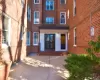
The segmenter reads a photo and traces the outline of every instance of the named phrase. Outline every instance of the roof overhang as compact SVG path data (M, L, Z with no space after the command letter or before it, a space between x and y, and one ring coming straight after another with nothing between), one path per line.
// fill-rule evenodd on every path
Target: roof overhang
M67 33L69 29L69 26L59 25L41 25L40 27L39 25L40 33Z
M39 26L40 31L42 29L55 30L69 30L69 26L68 25L64 26L66 25L43 25Z

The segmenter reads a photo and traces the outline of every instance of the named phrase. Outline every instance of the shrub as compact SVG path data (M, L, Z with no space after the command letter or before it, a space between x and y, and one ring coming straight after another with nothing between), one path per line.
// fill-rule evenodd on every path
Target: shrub
M84 80L85 79L92 80L93 67L94 61L91 60L89 56L84 55L80 55L72 54L65 59L65 60L67 64L65 66L66 70L67 68L70 74L70 78L69 76L68 80Z
M71 76L67 79L70 80L86 80L84 79L89 80L95 80L93 75L100 75L100 58L95 55L95 53L100 53L100 35L97 40L98 41L90 41L89 44L90 47L86 49L86 50L88 54L86 55L81 54L83 55L70 54L65 60L66 64L65 63L65 68L69 71L70 75Z

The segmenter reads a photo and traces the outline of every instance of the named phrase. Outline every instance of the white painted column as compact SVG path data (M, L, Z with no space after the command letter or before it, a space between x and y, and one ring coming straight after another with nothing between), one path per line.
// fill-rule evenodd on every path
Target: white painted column
M61 33L56 33L55 36L55 51L67 51L68 49L68 43L67 38L67 34L65 34L66 36L65 35L66 39L65 37L66 41L66 49L61 49Z
M57 33L55 35L55 51L60 51L60 46L61 42L60 41L60 35L61 34Z
M40 51L44 51L45 50L44 39L44 33L40 33Z
M66 33L66 51L68 51L68 35Z

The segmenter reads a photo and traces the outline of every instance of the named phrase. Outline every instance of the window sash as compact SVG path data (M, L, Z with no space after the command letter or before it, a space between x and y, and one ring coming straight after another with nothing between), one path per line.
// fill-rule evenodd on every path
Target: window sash
M54 10L54 1L53 0L51 1L47 0L49 1L46 1L46 10Z
M8 44L8 31L3 30L2 37L2 43Z
M52 17L47 17L46 19L46 23L49 24L54 24L54 18Z
M34 32L33 35L33 45L38 45L39 41L39 33L38 32Z
M40 20L40 18L39 20L40 15L39 11L35 11L34 14L34 24L39 24Z
M32 21L31 20L31 9L28 5L27 10L27 16L28 20Z
M10 22L9 24L9 18L6 16L4 16L4 25L2 31L2 43L4 44L8 44L8 40L9 32L9 28L7 28L11 26L9 26Z
M34 4L39 4L40 2L40 0L34 0Z
M66 24L66 12L61 12L60 15L60 24ZM62 17L63 14L64 17Z
M30 32L27 32L27 36L26 34L27 37L26 42L27 46L30 45Z

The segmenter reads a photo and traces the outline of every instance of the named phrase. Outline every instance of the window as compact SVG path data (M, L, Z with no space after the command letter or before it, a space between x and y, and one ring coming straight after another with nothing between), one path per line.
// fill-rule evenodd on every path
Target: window
M77 42L76 30L76 28L74 28L74 46L76 46Z
M46 23L49 24L54 24L54 18L52 17L46 17Z
M20 40L23 40L23 32L21 32L20 35Z
M10 32L11 20L9 17L5 16L3 16L4 18L4 25L2 29L2 44L10 45Z
M73 16L77 15L76 14L76 0L73 0Z
M66 12L61 12L60 15L60 24L66 24Z
M69 9L68 9L67 13L67 17L69 20L69 16L70 14L69 13Z
M54 0L46 0L46 10L54 10Z
M31 20L31 9L28 5L27 10L27 18L30 22Z
M27 37L26 42L27 46L31 45L30 44L30 32L27 32L27 33L26 37L27 35L26 39Z
M38 45L39 39L39 33L38 32L34 32L33 35L33 45Z
M24 9L25 0L21 0L21 4Z
M65 34L61 34L61 49L65 49L66 47L66 35Z
M39 4L40 2L40 0L34 0L34 4Z
M66 4L66 0L60 0L60 4Z
M95 35L95 31L93 26L91 26L90 31L90 35L93 36Z
M39 19L40 14L39 11L35 11L34 14L34 24L39 24L40 20Z

